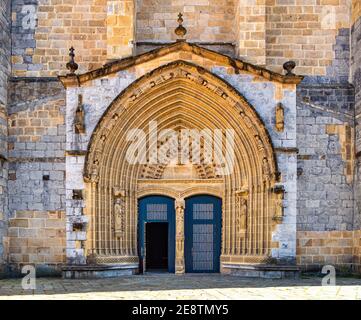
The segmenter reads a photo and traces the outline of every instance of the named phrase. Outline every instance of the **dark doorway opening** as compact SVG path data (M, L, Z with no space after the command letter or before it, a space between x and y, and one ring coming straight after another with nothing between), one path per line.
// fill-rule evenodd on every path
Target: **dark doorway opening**
M146 271L168 271L168 223L146 223Z

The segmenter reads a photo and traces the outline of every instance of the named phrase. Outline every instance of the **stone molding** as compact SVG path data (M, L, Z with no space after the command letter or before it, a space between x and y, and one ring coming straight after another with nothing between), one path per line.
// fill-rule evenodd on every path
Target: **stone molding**
M270 81L274 81L287 84L298 84L303 80L304 76L288 76L277 73L260 66L245 62L241 60L233 58L205 48L200 47L195 44L186 42L176 42L140 55L126 58L106 64L101 68L78 75L73 75L59 76L59 79L63 84L65 88L81 86L87 82L96 79L107 76L140 64L148 62L154 59L160 58L172 53L180 51L189 52L208 59L233 67L236 73L242 71L251 73L264 78Z

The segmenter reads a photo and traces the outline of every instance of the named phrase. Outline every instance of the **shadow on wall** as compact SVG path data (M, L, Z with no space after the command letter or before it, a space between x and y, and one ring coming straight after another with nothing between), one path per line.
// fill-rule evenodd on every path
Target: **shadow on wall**
M32 264L6 264L8 265L2 264L4 265L0 265L0 279L13 278L23 278L26 274L27 273L22 274L22 269L25 265L27 266ZM61 273L62 265L47 265L43 264L45 265L36 265L36 274L37 278L60 277L61 277ZM0 286L1 288L1 283Z

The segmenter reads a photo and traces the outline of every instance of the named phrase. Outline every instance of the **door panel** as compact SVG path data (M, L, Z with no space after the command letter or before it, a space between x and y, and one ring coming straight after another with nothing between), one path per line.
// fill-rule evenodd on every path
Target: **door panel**
M174 200L170 198L162 196L151 196L140 199L138 205L139 210L138 233L138 252L141 263L140 267L145 266L144 262L147 255L146 251L145 242L146 235L145 234L145 223L168 223L168 272L175 273L175 207Z
M186 200L185 221L185 256L186 272L219 272L221 240L221 200L218 198L210 196L196 196Z

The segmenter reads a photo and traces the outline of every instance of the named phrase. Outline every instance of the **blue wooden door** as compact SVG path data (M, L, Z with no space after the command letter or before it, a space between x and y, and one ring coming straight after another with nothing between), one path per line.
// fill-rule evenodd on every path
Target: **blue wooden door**
M221 224L222 202L220 198L206 195L192 197L186 200L185 217L185 262L186 272L191 273L216 273L220 271L221 236Z
M168 272L175 273L175 204L173 199L162 196L149 196L139 200L138 206L139 210L138 231L138 252L141 264L141 269L143 272L144 262L146 258L145 243L145 223L168 223Z

